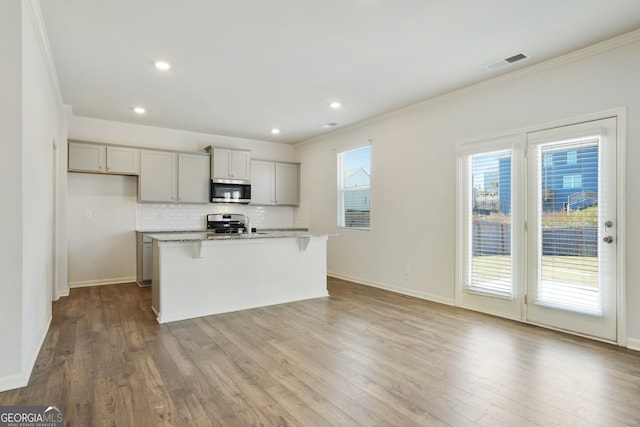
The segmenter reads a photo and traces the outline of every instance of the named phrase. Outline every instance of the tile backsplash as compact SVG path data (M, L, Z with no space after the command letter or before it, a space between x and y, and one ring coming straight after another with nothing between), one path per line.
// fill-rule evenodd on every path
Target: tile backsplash
M170 204L138 203L136 210L136 229L140 231L165 231L202 230L206 228L206 215L212 213L234 213L245 214L250 218L252 227L260 229L275 229L308 228L309 220L309 211L308 204L302 202L299 207L283 206L265 206L222 204Z

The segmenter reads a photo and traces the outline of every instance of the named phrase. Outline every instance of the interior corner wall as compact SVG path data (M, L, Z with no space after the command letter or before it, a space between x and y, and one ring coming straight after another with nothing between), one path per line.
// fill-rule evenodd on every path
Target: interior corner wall
M640 270L640 194L636 190L640 177L640 168L635 166L640 160L640 36L627 43L539 66L527 72L518 72L487 84L482 84L316 139L296 145L296 156L306 166L301 173L301 199L310 205L310 228L340 235L328 241L328 270L330 274L424 298L453 304L455 292L456 209L455 204L455 141L495 134L621 108L627 110L626 149L626 236L619 236L626 245L626 296L627 338L640 345ZM371 232L336 229L337 194L336 183L336 152L366 144L372 139Z
M23 203L22 178L23 174L22 147L22 72L21 31L22 25L20 0L7 0L0 2L0 50L3 54L3 59L0 63L0 127L2 131L2 142L0 146L0 193L3 199L0 205L0 279L0 335L3 349L0 353L0 390L21 386L23 381L21 360L22 334L22 289L23 275L22 266L23 240L22 236L23 224Z

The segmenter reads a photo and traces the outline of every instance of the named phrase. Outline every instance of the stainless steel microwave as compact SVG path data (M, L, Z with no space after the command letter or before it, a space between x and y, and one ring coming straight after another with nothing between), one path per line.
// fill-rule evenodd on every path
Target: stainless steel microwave
M251 200L251 185L245 181L221 180L215 180L211 179L211 202L216 203L233 203L248 204Z

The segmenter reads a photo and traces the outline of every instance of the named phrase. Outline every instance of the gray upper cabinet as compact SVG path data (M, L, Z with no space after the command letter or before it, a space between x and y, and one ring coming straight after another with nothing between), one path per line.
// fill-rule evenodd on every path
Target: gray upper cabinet
M115 146L78 142L69 142L68 159L68 170L82 172L106 173L128 175L138 175L140 163L140 150L136 148Z
M144 202L166 202L173 203L177 202L178 184L178 153L161 151L142 150L140 156L140 176L138 181L139 191L138 190L139 201Z
M281 163L275 163L275 185L276 205L299 205L299 164Z
M256 160L251 160L251 177L252 195L251 204L260 205L290 205L295 206L299 205L299 164Z
M138 175L140 170L140 149L127 147L107 146L106 149L106 155L107 165L106 169L107 173L121 174L134 175Z
M189 203L209 203L210 181L209 173L210 169L210 158L208 154L180 153L164 151L142 150L140 163L141 167L139 179L139 202Z
M210 155L179 153L178 160L178 201L182 203L208 203L210 198Z
M250 179L250 151L235 150L220 148L213 148L212 152L211 169L211 179L223 179L246 180Z
M106 146L102 145L74 142L69 142L68 151L68 170L72 171L91 172L104 173L106 168Z
M274 163L269 161L253 160L251 162L251 204L262 205L275 205L275 170Z

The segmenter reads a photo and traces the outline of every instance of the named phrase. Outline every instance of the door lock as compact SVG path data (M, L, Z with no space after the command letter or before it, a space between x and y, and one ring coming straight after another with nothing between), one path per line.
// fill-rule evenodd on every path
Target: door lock
M609 220L604 223L605 228L611 228L613 226L613 222Z
M609 244L613 242L613 240L614 240L612 236L607 236L603 238L603 240L604 242Z

